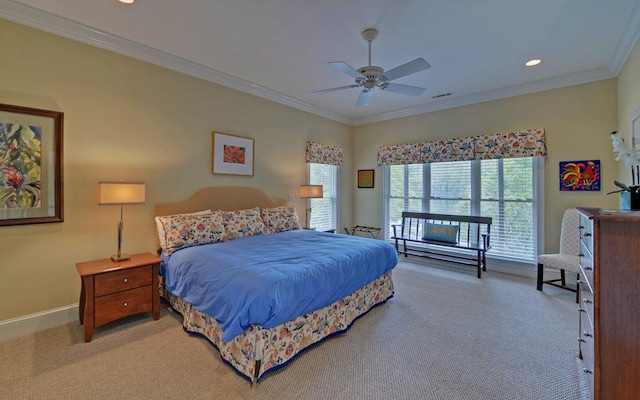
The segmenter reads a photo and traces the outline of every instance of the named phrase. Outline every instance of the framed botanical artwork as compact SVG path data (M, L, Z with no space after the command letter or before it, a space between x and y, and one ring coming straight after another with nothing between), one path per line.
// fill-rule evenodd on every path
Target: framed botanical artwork
M582 161L564 161L559 163L559 169L560 191L600 191L600 180L601 176L600 169L600 160L584 160Z
M63 222L63 186L62 182L63 152L63 112L36 109L11 105L0 104L0 226L46 223Z
M374 188L374 170L372 169L369 169L365 170L358 170L358 188Z
M224 174L254 176L254 139L218 132L213 132L212 159L212 174Z

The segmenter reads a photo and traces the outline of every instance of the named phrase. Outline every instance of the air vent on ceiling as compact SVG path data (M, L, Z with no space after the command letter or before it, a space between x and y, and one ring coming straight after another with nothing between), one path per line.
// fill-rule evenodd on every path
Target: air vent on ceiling
M436 99L444 97L451 96L452 94L450 91L449 93L445 93L433 96L432 95L432 99Z

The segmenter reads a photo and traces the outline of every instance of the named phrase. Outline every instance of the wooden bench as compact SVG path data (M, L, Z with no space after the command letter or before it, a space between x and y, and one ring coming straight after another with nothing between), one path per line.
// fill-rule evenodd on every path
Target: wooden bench
M490 248L490 230L492 222L492 217L437 214L404 211L402 215L402 223L392 225L393 231L393 238L398 254L417 256L430 258L467 265L476 266L477 270L477 277L481 279L481 271L486 271L486 253Z

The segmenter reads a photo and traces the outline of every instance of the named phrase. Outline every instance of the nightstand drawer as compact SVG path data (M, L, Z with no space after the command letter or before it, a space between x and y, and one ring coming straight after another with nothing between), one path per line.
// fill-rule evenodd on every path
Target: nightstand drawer
M112 321L123 317L140 313L152 311L152 285L142 287L105 296L100 297L95 299L95 327L100 326Z
M99 274L95 276L95 296L98 297L131 289L152 284L152 270L151 266L142 266L144 267L132 268Z

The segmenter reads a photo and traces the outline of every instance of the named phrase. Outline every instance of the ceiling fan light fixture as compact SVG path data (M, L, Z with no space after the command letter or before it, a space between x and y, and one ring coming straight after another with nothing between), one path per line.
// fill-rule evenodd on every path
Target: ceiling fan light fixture
M133 4L135 0L117 0L120 2L126 4Z
M525 63L525 66L530 67L538 65L543 61L540 59L531 59Z

